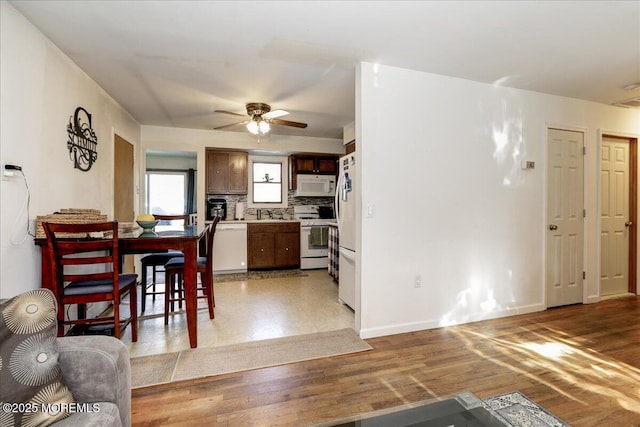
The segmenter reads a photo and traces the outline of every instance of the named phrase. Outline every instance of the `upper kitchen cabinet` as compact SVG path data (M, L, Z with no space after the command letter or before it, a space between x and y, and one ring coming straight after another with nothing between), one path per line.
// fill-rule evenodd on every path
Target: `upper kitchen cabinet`
M301 174L326 175L337 175L338 168L337 163L339 156L327 154L320 154L316 155L310 154L305 154L301 155L290 155L290 183L291 189L296 189L297 185L296 175Z
M294 174L324 174L333 175L337 174L337 164L338 156L328 155L293 155L291 158L291 163Z
M248 185L247 162L248 156L246 152L228 152L206 149L206 190L207 194L246 194Z

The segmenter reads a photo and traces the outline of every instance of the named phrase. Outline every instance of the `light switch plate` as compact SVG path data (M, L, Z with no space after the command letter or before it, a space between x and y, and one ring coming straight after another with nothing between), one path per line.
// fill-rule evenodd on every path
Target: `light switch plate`
M371 218L374 217L374 205L370 205L372 204L368 205L367 204L366 211L366 216L367 218Z

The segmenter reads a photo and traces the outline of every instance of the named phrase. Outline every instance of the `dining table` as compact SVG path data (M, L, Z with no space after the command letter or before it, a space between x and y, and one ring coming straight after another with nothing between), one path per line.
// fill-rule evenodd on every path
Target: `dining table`
M184 276L185 308L190 348L197 348L197 263L199 244L205 235L206 226L190 225L156 226L154 233L142 233L138 231L131 233L118 233L118 245L120 257L131 254L141 254L174 250L182 251L184 255ZM35 244L40 246L42 255L41 265L42 269L41 278L41 286L56 292L52 279L49 252L46 238L35 238Z

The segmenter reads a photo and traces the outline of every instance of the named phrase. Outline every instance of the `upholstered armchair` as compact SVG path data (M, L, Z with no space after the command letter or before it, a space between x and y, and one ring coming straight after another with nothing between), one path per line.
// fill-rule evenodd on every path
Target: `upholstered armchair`
M119 340L109 336L85 336L57 337L56 306L54 295L48 289L37 289L0 302L0 400L3 404L0 414L0 424L17 425L29 424L63 426L120 426L129 427L131 423L131 380L129 354L125 345ZM62 408L62 413L43 411L44 407Z

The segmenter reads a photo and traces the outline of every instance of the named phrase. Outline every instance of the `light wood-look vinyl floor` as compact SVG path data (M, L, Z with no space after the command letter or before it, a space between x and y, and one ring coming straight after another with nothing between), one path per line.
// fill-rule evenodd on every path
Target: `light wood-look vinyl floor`
M551 309L543 312L366 340L375 350L360 353L196 380L133 391L132 418L135 426L298 426L468 390L482 398L518 390L573 426L640 426L640 297L633 296L587 305L580 305Z

